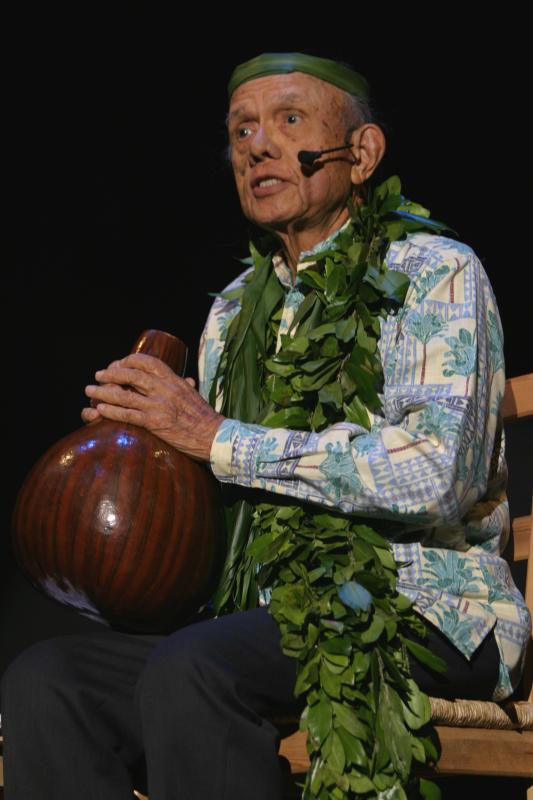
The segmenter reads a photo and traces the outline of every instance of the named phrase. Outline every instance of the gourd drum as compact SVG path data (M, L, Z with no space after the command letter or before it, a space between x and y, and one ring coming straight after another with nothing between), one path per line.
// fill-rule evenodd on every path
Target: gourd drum
M15 558L33 584L57 601L116 628L134 632L168 632L183 623L206 604L215 588L221 564L222 516L218 482L206 466L186 456L141 427L103 419L86 425L58 441L32 468L20 490L13 515L13 547ZM159 331L144 331L131 352L142 352L160 358L182 375L188 349L178 338Z

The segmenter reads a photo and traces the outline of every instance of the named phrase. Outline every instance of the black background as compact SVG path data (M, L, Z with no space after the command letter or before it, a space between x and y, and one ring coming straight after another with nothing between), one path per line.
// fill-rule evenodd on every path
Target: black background
M183 21L141 5L108 3L68 12L56 10L9 21L4 30L3 146L6 256L4 263L4 487L2 643L4 665L30 641L90 626L89 622L37 595L16 571L9 554L9 519L17 489L34 461L55 441L79 425L85 385L93 380L93 371L126 354L143 328L158 328L175 333L191 347L188 374L196 378L197 343L212 300L206 292L221 290L243 267L235 258L246 256L248 225L241 213L231 173L223 160L228 79L235 65L264 51L303 51L348 61L369 79L388 140L384 174L400 174L403 194L429 208L434 219L446 221L483 261L496 295L504 327L507 377L532 371L529 343L529 184L524 175L529 165L529 130L522 120L530 92L524 68L528 50L519 41L520 20L484 19L483 26L468 30L459 16L430 21L410 8L393 19L383 13L365 17L355 8L314 12L302 9L293 27L274 9L229 10L217 17L198 7L196 21Z

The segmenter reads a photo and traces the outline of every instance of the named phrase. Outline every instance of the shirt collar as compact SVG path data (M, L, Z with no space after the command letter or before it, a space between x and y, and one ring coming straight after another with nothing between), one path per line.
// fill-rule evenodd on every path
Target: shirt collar
M328 249L340 232L347 228L350 222L350 216L336 231L335 231L326 238L314 245L311 249L302 251L299 256L296 272L307 268L317 262L313 261L307 261L302 264L302 260L308 256L318 254ZM298 274L296 278L294 285L292 279L293 274L287 263L284 254L283 249L279 249L274 255L272 259L273 266L280 281L283 285L291 288L299 282Z

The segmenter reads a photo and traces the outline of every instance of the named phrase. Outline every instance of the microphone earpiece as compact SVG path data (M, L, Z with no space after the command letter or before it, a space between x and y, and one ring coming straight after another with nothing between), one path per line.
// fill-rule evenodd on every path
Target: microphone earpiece
M306 165L312 165L315 160L320 157L323 151L308 151L302 150L298 152L298 158L301 164Z
M347 144L340 146L318 151L308 151L302 150L297 153L299 162L304 165L311 166L315 160L319 158L323 154L327 153L352 147L352 144Z

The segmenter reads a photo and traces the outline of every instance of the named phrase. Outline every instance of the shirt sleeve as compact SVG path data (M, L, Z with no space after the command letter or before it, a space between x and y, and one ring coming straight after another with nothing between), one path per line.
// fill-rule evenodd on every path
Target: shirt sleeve
M426 247L410 275L410 286L400 314L383 322L379 350L384 368L383 416L371 416L371 431L350 422L339 422L317 433L247 424L228 418L220 425L211 448L210 466L218 480L263 489L352 514L415 523L418 528L435 525L458 526L465 512L485 493L493 452L500 406L505 384L502 329L495 298L483 266L471 247L444 237L434 237L447 245Z

